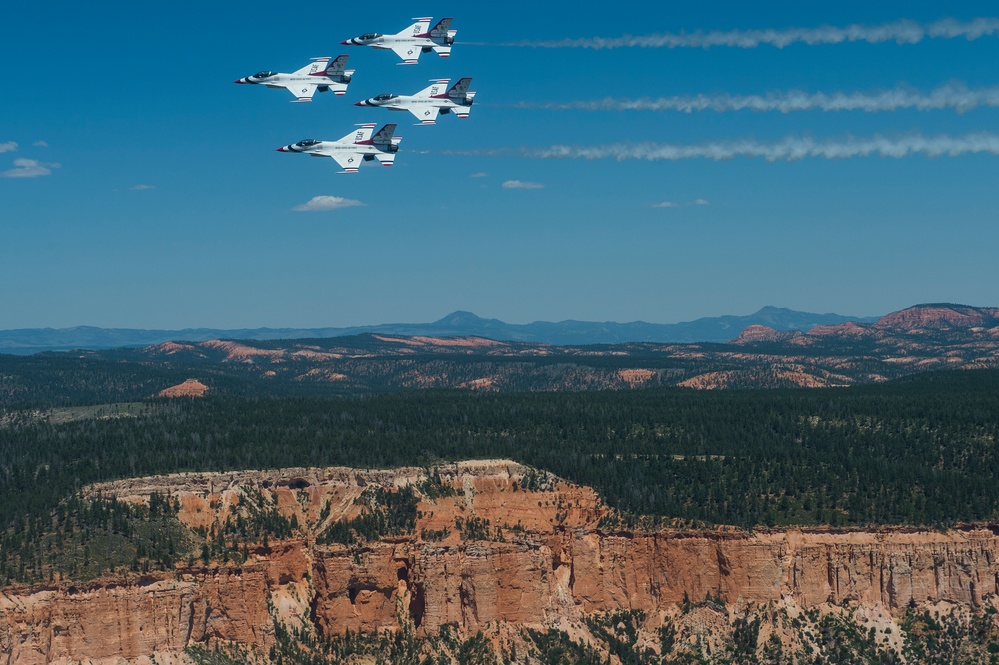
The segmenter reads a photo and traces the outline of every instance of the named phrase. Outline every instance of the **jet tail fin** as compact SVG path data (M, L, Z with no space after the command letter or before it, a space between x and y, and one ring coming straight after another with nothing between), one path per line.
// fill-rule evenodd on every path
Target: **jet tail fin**
M429 36L434 39L446 39L457 31L450 31L449 28L454 18L449 17L441 19L429 32Z
M345 74L346 70L345 68L349 59L349 55L339 55L328 63L327 67L321 72L322 74L330 77L341 76Z
M371 136L371 143L384 146L389 145L396 145L401 141L401 137L394 137L394 133L397 126L395 123L391 123L385 125Z
M457 101L462 100L470 96L474 96L475 92L469 95L468 91L472 78L470 77L465 77L458 80L447 92L448 97Z
M336 83L342 85L334 85L326 89L332 89L337 96L343 96L355 70L351 69L345 69L349 56L347 55L341 55L331 61L324 70L310 73L311 76L322 77L330 79Z

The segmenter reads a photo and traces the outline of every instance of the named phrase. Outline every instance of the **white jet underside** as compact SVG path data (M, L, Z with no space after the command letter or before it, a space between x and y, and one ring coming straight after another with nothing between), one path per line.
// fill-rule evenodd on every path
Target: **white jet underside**
M331 62L329 57L313 58L311 63L293 73L263 72L237 80L236 83L257 84L272 88L286 88L300 102L310 102L317 91L331 91L337 96L345 95L354 71L345 69L348 56L341 55Z
M371 33L340 42L345 45L369 46L381 50L393 50L404 62L398 64L417 64L420 55L425 52L433 51L443 58L449 57L457 30L448 29L453 18L442 18L434 27L430 29L430 18L416 18L414 24L394 35Z
M452 113L463 120L469 116L475 92L467 91L472 78L463 78L448 90L449 79L432 80L432 85L413 95L382 95L354 104L360 106L378 106L395 111L410 111L423 125L435 124L440 113Z
M339 173L356 173L363 162L370 161L377 161L383 166L392 166L402 138L394 136L395 124L384 125L378 132L374 132L375 124L365 124L337 141L327 141L307 140L277 149L284 152L298 152L317 157L331 157L343 170Z

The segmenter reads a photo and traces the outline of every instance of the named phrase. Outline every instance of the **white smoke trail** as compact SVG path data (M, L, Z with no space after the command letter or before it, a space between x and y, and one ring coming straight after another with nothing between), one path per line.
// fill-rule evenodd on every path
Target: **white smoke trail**
M661 161L676 161L692 159L729 160L740 157L761 158L771 162L784 161L797 161L807 158L840 159L874 156L898 159L916 155L931 157L954 157L970 154L982 154L999 155L999 134L984 132L955 137L945 135L930 137L916 135L894 138L880 136L819 141L806 137L789 137L777 142L769 143L750 140L723 141L694 145L685 145L654 143L620 143L592 146L555 145L543 148L502 148L486 150L446 151L440 154L475 156L517 156L536 159L599 159Z
M715 47L754 48L764 44L780 48L799 43L809 45L832 44L851 42L915 44L926 39L947 39L964 38L970 41L981 37L999 35L999 18L987 17L963 22L949 18L926 24L906 19L880 25L867 25L853 24L843 27L825 25L814 28L793 28L656 34L610 38L598 37L510 43L503 45L543 48L571 48L610 49L630 47L653 48L706 48Z
M653 98L646 97L634 99L606 98L600 100L560 102L523 102L512 105L518 108L558 110L620 111L632 110L692 112L703 111L725 112L747 110L763 112L772 111L787 113L810 110L883 112L904 109L913 109L923 111L947 109L962 113L981 107L999 107L999 87L970 89L962 83L952 83L926 93L904 87L873 93L857 92L813 93L797 90L768 93L764 95L732 95L728 94L677 96Z

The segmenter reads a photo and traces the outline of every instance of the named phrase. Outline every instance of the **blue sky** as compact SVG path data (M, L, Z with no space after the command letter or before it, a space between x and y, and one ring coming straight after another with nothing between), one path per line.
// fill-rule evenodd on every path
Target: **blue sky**
M563 319L672 322L723 314L747 314L765 305L857 315L882 314L924 301L999 306L999 159L994 150L966 153L999 134L999 35L880 42L660 48L553 48L503 44L719 31L735 36L752 30L886 25L907 18L918 28L999 16L995 2L913 3L629 3L573 3L503 3L502 14L484 4L440 2L280 6L273 3L100 3L8 6L0 52L5 68L0 109L0 328L90 326L141 328L331 326L434 320L457 308L513 322ZM862 101L901 92L922 99L939 90L972 92L973 108L918 110L690 111L552 109L545 106L601 100L752 96L784 100L789 93L857 93ZM848 149L874 137L891 146L964 142L956 155L778 159L742 156L667 160L580 158L594 147L629 155L641 144L763 150L810 141L825 150ZM403 142L394 167L338 176L334 161L279 153L274 148L305 138L337 139L362 122L398 122ZM413 94L433 78L472 76L477 101L468 121L444 116L435 127L413 127L411 115L354 107L352 102L383 92ZM345 98L319 94L312 104L291 104L285 91L233 85L232 80L265 69L294 72L312 57L348 53L357 72ZM418 16L454 16L458 42L449 61L428 53L417 66L397 66L395 54L338 44L365 31L397 32ZM295 211L317 196L357 200L365 205L323 211ZM539 158L554 145L566 146L571 158Z

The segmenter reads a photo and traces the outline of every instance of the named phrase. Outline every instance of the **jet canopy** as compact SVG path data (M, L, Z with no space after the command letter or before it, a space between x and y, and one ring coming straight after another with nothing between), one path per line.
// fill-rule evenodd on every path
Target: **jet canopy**
M366 33L359 38L362 40L372 40L382 36L382 33Z
M399 97L395 94L381 94L373 98L377 101L387 101Z
M278 72L268 71L262 71L254 75L254 78L262 79L263 78L268 78L276 75Z
M312 147L321 143L323 141L312 139L309 139L300 141L295 144L296 147L306 149Z

